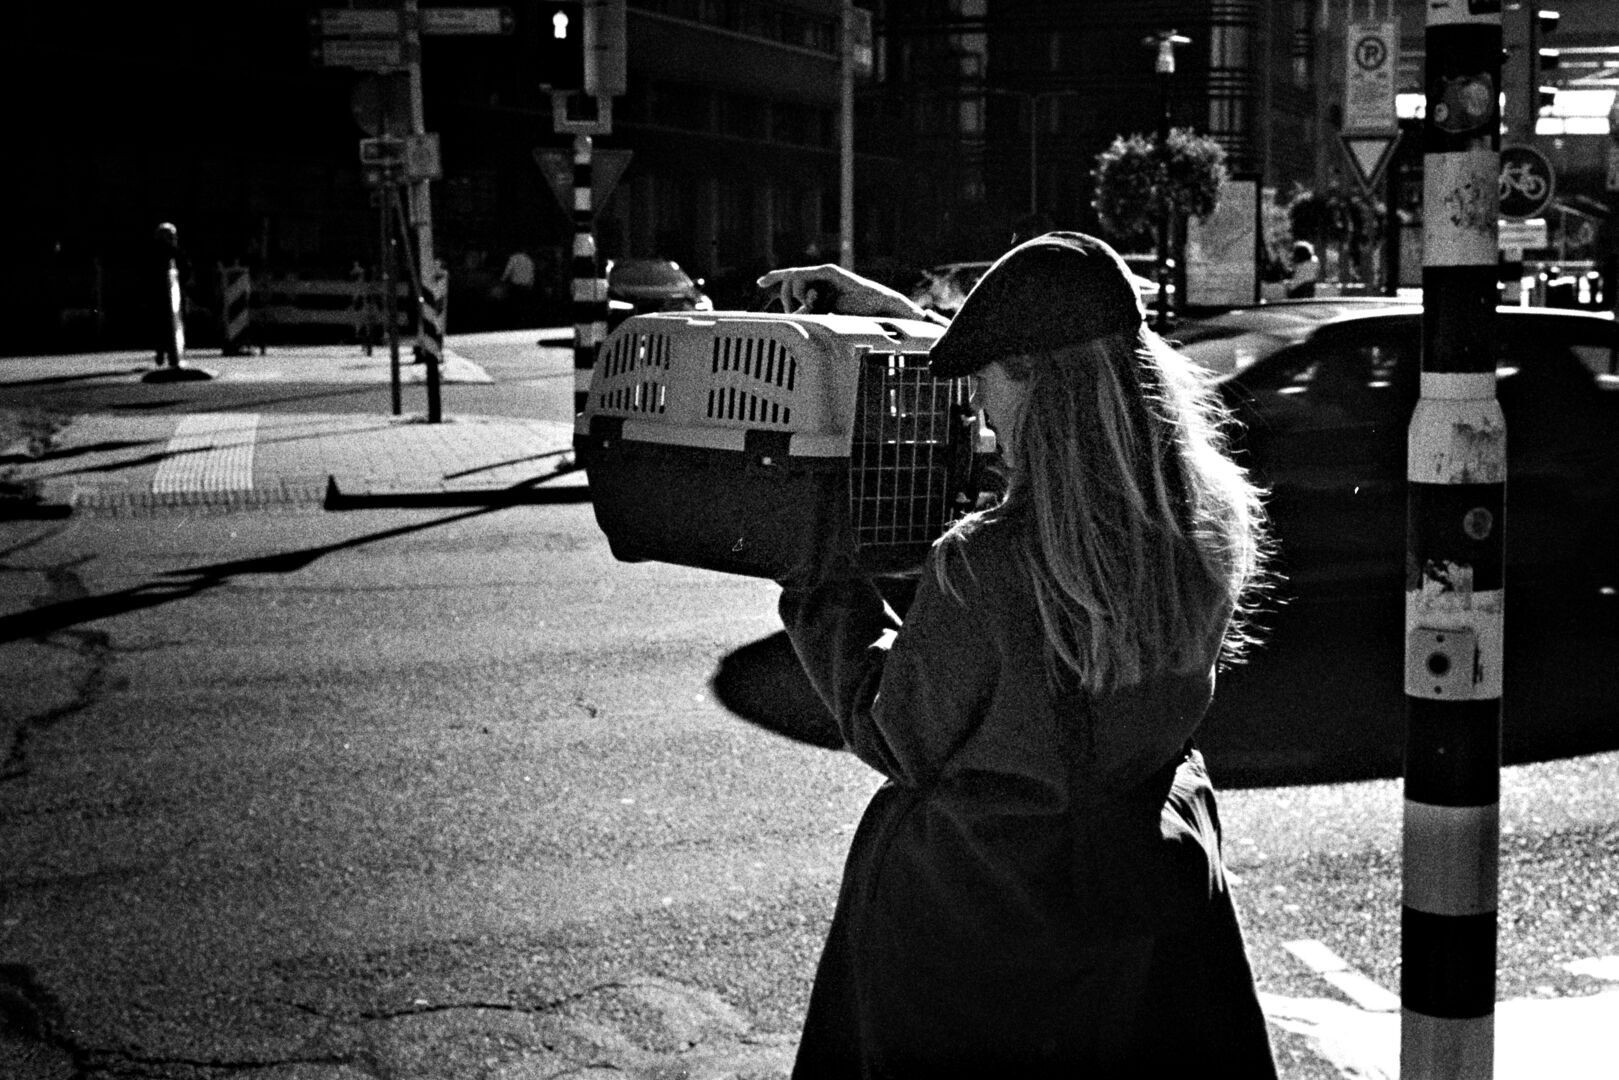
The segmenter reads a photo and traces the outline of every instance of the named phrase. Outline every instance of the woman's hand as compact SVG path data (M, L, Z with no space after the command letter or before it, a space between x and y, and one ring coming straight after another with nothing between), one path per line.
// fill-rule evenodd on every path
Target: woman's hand
M783 268L769 271L757 280L759 288L780 287L783 309L790 313L808 313L813 303L815 308L833 313L860 315L883 318L926 319L928 314L918 305L893 289L860 276L834 264L816 266Z

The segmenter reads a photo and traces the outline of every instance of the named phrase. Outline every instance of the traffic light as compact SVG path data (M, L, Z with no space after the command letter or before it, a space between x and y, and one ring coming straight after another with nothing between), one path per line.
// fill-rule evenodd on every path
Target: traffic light
M545 0L534 5L538 38L538 67L540 84L554 91L577 91L585 89L585 4L576 0Z

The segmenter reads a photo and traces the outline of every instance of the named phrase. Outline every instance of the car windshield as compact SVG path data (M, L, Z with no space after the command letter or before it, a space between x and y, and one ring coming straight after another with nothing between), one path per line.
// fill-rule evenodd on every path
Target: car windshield
M614 262L608 274L614 284L627 287L690 287L694 283L677 263L668 260L650 259L630 259Z

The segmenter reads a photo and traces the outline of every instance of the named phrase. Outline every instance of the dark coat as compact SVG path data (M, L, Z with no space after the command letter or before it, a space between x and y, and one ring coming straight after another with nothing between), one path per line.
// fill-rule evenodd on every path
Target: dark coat
M779 609L796 651L854 753L889 778L872 799L851 845L838 905L818 970L795 1068L795 1078L984 1075L1149 1076L1195 1067L1243 1078L1275 1076L1270 1044L1223 872L1212 787L1189 740L1211 698L1213 675L1158 680L1095 700L1050 688L1032 591L1012 561L1012 525L989 521L966 540L972 574L954 573L960 601L938 588L930 556L902 630L869 582L855 578L784 590Z

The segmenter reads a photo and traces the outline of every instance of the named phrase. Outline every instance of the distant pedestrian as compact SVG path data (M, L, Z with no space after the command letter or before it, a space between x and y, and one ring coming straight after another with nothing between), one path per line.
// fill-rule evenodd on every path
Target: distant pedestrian
M1321 263L1317 256L1313 245L1305 241L1300 241L1294 244L1291 257L1292 266L1287 286L1286 294L1287 298L1313 298L1316 293L1316 287L1321 275Z
M155 362L160 366L180 367L185 346L184 321L187 305L186 291L191 278L191 267L188 256L180 243L176 226L169 222L163 222L155 229L149 267L145 272L153 310L152 322L155 344Z
M1055 232L1016 246L988 270L930 352L934 374L973 379L975 400L997 436L1007 487L998 505L966 516L933 546L902 624L847 552L834 554L831 572L784 581L779 610L796 653L855 755L886 776L852 841L839 900L813 986L794 1078L882 1077L1275 1077L1271 1047L1223 866L1213 788L1191 738L1210 701L1218 666L1241 652L1265 542L1259 494L1221 445L1218 404L1195 366L1151 331L1128 269L1112 248L1084 234ZM922 311L895 291L830 265L776 270L759 279L795 311L808 290L831 291L838 312L919 319Z
M501 277L494 290L494 295L504 313L503 323L512 328L526 326L531 322L535 311L536 281L536 268L534 260L525 251L517 250L510 255L503 269Z

